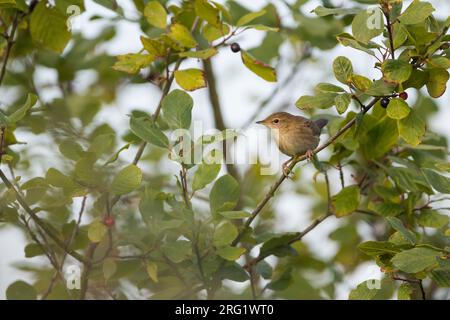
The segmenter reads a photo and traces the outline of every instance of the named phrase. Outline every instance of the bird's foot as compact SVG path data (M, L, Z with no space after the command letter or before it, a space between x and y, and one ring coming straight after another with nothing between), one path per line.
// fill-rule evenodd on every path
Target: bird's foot
M312 161L314 156L314 151L312 150L307 150L305 154L306 157L308 161Z

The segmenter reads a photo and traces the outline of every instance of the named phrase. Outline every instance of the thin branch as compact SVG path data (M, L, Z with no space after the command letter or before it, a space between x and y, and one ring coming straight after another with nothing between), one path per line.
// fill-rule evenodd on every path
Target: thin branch
M86 262L84 264L84 271L82 277L81 289L80 294L80 300L85 300L89 285L89 275L92 269L92 259L96 249L98 245L98 243L91 243L88 249Z
M392 25L390 19L390 13L389 11L385 11L384 14L386 18L386 26L388 34L390 47L390 52L392 59L395 59L395 50L394 45L393 34Z
M7 65L13 45L14 45L14 39L18 24L19 24L19 13L17 12L14 17L12 24L10 33L6 36L7 43L3 59L3 63L0 72L0 85L2 84L4 77L6 73L6 69Z
M203 65L206 76L208 80L208 89L209 97L211 104L213 112L215 124L216 128L221 131L225 130L226 128L222 113L222 109L217 88L214 70L210 59L205 59L207 60L203 60ZM226 163L227 172L239 181L239 175L236 168L233 164ZM228 141L224 140L222 149L224 159L227 159L227 145Z
M327 213L321 217L316 219L306 228L302 231L294 238L290 240L287 244L290 245L294 243L302 240L304 236L305 236L325 220L332 215L331 206L331 196L330 185L327 172L324 172L325 180L327 188ZM245 269L250 270L256 264L267 257L272 254L267 254L261 255L253 259L247 263L244 267Z
M61 261L59 270L56 270L56 271L52 278L48 288L42 298L44 301L47 297L52 291L56 282L57 277L56 277L58 273L61 273L64 266L65 261L67 257L67 251L70 247L78 234L82 218L85 208L86 204L87 196L83 196L81 204L81 207L79 211L78 216L74 230L72 232L70 237L66 243L66 247L62 258Z
M22 207L30 216L33 220L56 244L59 247L70 255L77 260L84 263L85 261L84 257L75 251L71 250L66 250L65 244L44 221L41 220L36 214L29 206L24 199L21 194L12 184L0 168L0 177L8 189L12 190L15 193L17 200Z
M344 177L343 168L341 164L341 162L339 162L338 165L339 174L340 178L341 186L343 189L345 186L345 181Z

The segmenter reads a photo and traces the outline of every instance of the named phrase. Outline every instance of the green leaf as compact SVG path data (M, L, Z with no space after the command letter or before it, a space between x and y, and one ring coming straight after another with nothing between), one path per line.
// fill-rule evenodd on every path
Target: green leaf
M264 15L267 12L264 10L260 10L262 11L255 12L251 12L243 16L237 21L236 26L238 26L239 27L247 24L259 17Z
M166 50L165 46L163 42L155 39L152 39L142 36L141 35L140 39L143 46L146 51L152 56L157 57L161 57L165 56L166 52Z
M131 144L129 143L122 147L111 156L110 157L103 165L103 166L107 166L107 165L115 162L118 158L121 152L128 149L129 148Z
M169 140L161 130L157 128L153 121L149 118L145 117L139 117L139 118L132 116L130 120L130 128L133 133L140 138L145 141L154 145L158 146L162 148L169 148Z
M398 140L398 136L397 121L391 119L387 117L386 118L370 129L360 143L362 144L362 150L364 154L367 159L375 159L383 156L386 152L390 151L392 147L396 144Z
M418 0L414 0L406 10L402 14L399 18L400 22L407 25L411 25L420 23L430 16L435 9L433 7L430 3Z
M223 24L218 28L217 28L212 25L208 24L203 27L202 32L202 33L206 40L210 41L211 42L229 34L230 30L229 26L227 24Z
M196 47L197 43L190 32L184 25L177 23L170 25L170 30L169 37L183 47L191 48Z
M129 165L118 172L114 178L111 185L111 192L117 195L121 195L129 193L133 191L139 187L141 183L142 179L142 172L137 166L133 165Z
M188 51L179 53L179 56L182 57L186 57L204 59L208 59L217 54L218 52L216 48L212 47L206 49L194 51Z
M182 262L182 261L187 259L191 256L192 252L192 247L190 242L185 240L178 240L173 242L165 244L162 248L163 253L173 262L176 263Z
M414 291L413 287L408 283L402 283L399 288L398 290L397 297L398 300L411 300L411 296Z
M313 10L310 12L314 12L317 16L322 17L332 15L352 15L357 13L361 10L353 8L329 8L321 6L318 6Z
M147 273L152 280L156 283L158 282L158 267L156 263L152 262L147 262L146 265L146 269Z
M175 71L175 77L177 84L184 89L188 91L193 91L207 86L206 79L204 72L200 69L190 68L191 69L179 70Z
M408 116L398 121L398 132L401 138L402 138L409 144L416 146L420 144L423 137L426 131L426 125L424 120L418 115L414 109L410 109L410 112Z
M270 264L269 264L264 260L262 260L258 262L255 267L255 271L262 276L265 280L271 279L273 271L273 269Z
M243 211L225 211L218 213L222 216L227 219L239 219L248 218L252 215L250 213Z
M349 300L370 300L374 299L377 294L380 290L381 289L377 289L374 285L375 282L380 280L372 279L371 279L361 283L354 289L350 292L349 296Z
M418 220L419 225L426 227L435 228L441 228L449 224L450 219L447 215L443 215L434 210L424 209L426 210L421 210L419 215Z
M241 57L244 64L247 68L260 77L265 80L269 82L276 82L277 80L276 70L269 65L257 60L247 52L243 50L241 50Z
M45 253L42 249L40 245L36 243L33 243L26 245L25 250L24 248L26 258L30 258L42 255L46 254Z
M89 226L88 231L88 237L91 242L96 243L100 242L106 234L107 232L107 228L102 222L98 220L94 220Z
M240 193L239 188L239 184L232 176L227 174L221 177L217 180L212 188L209 196L210 202L210 207L212 212L229 211L233 209L236 205L239 199Z
M411 64L405 61L401 60L386 60L382 65L382 71L386 80L398 83L401 83L409 79L413 68Z
M166 28L167 22L167 13L164 7L157 1L149 1L145 7L144 11L144 15L148 23L153 26L163 29Z
M450 178L441 175L430 169L422 169L422 171L425 175L426 179L435 190L441 193L448 194L450 194Z
M193 180L192 187L193 191L199 190L204 188L205 187L215 179L219 173L221 168L221 164L211 164L203 163L199 165L197 170L194 175Z
M235 225L230 222L227 221L221 224L215 229L213 237L213 242L214 246L219 247L231 244L233 241L238 235L238 230Z
M378 81L373 82L369 89L365 92L367 95L374 96L385 96L391 94L394 90L396 86L395 84L383 81L384 80L376 80Z
M375 57L376 56L373 50L371 50L374 46L377 47L377 46L373 44L375 43L369 42L369 44L364 44L358 41L351 35L347 33L342 33L336 36L336 37L339 43L346 47L351 47L357 50L363 51L364 52L370 55Z
M355 185L349 186L344 188L337 194L332 197L332 205L334 209L335 215L338 217L342 217L350 214L358 208L360 200L360 196L359 187Z
M409 115L411 109L410 109L408 105L403 99L398 98L394 98L392 99L391 99L386 110L387 114L390 118L399 120L405 118Z
M238 282L244 282L249 280L249 277L247 272L237 263L233 261L233 262L225 262L221 272L220 273L220 277L224 279L227 279Z
M341 114L345 112L350 104L351 100L351 95L347 93L343 93L345 94L340 94L335 97L335 102L336 108L339 114Z
M403 224L401 220L395 217L386 217L387 220L392 227L393 228L401 233L404 237L406 239L413 245L415 244L417 240L416 236L412 231L407 229Z
M438 286L443 287L450 287L450 268L446 267L447 268L439 268L432 270L429 274L431 278Z
M383 201L385 202L375 202L377 203L371 202L369 204L368 209L373 211L385 217L392 216L396 216L400 214L405 211L405 208L400 204L394 203L387 201Z
M373 82L371 80L366 77L359 75L353 74L351 77L351 83L359 90L363 92L365 92L371 87Z
M446 69L450 68L450 59L446 57L432 57L428 62L429 64L435 68L439 68Z
M341 87L330 83L320 83L315 86L314 90L317 96L320 93L342 93L346 91Z
M314 96L308 96L310 95L301 96L295 103L297 107L303 110L306 109L317 109L315 108L325 109L329 108L335 104L335 99L337 95L336 93L321 93Z
M265 242L264 243L260 250L259 255L261 257L265 257L273 254L277 255L280 250L283 252L286 247L289 247L289 242L295 239L299 236L299 233L295 232L296 233L292 232L273 236Z
M447 70L440 68L434 68L429 70L429 76L428 81L426 84L427 89L429 94L434 98L438 98L444 94L446 90L447 83L449 79L449 73Z
M401 251L400 250L395 244L387 241L367 241L362 243L358 244L358 249L364 253L370 256L377 256L387 254L395 254Z
M240 256L246 252L246 249L241 247L237 247L225 246L227 247L222 247L218 249L217 250L217 254L221 257L229 261L233 261L237 260Z
M59 150L60 152L65 158L70 159L75 161L79 160L83 153L83 149L80 144L72 140L64 140L59 146Z
M138 72L143 68L149 65L154 61L154 57L150 55L144 54L134 54L130 53L130 54L121 55L117 56L117 60L112 68L117 71L126 72L124 73L134 74Z
M195 0L194 5L195 11L198 16L202 19L215 26L216 27L220 27L219 10L217 9L205 0Z
M353 67L351 62L348 58L341 56L339 56L334 60L333 65L333 71L336 78L336 79L342 83L347 84L350 80L351 82L351 76L353 73Z
M292 267L288 266L289 267L283 268L279 271L275 270L275 274L273 277L272 281L268 284L267 283L267 288L272 289L270 290L280 291L285 289L289 287L289 285L293 282L292 275Z
M191 122L193 104L193 100L190 95L185 92L177 89L172 91L164 98L162 102L162 106L163 116L165 120L172 129L189 129Z
M395 267L406 273L416 273L424 270L436 264L437 264L436 258L439 254L434 250L426 248L419 247L408 250L399 253L395 256L391 260Z
M58 170L54 168L49 168L46 174L45 179L47 183L55 187L63 188L72 186L73 184L73 180L69 177L65 175Z
M88 152L90 152L94 154L98 157L102 156L105 153L109 152L112 148L114 145L115 139L115 135L110 133L105 133L107 134L100 134L96 136L89 147Z
M30 22L30 34L33 41L45 48L54 51L61 54L72 36L71 35L66 26L67 17L63 15L54 7L47 7L47 1L40 1L36 6L31 15Z
M37 292L35 288L29 284L23 281L17 281L13 283L6 289L6 299L9 300L37 300Z
M106 259L105 259L102 266L103 274L105 280L108 280L116 273L117 269L117 265L114 259L112 258L108 258Z
M352 32L355 39L361 42L366 44L373 38L381 34L384 26L380 17L382 17L382 11L378 8L373 8L369 10L363 10L358 13L354 18L352 24Z
M30 109L36 104L37 100L37 96L34 94L29 93L26 100L25 104L8 117L10 122L14 124L18 122L25 117L29 109Z

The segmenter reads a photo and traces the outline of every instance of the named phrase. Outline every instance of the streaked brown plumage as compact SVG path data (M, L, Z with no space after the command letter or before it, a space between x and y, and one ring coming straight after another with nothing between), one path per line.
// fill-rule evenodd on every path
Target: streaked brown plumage
M291 157L306 154L310 159L313 155L312 151L319 145L321 130L329 122L325 119L321 119L313 121L303 117L290 114L286 112L278 112L271 115L265 119L257 122L271 129L274 133L274 137L281 152ZM291 161L289 161L283 165L284 172L287 164Z

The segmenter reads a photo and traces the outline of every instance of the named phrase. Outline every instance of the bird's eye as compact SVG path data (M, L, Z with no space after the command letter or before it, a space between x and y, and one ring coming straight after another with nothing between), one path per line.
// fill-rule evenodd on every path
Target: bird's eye
M272 121L274 124L278 124L279 123L279 119L275 119Z

